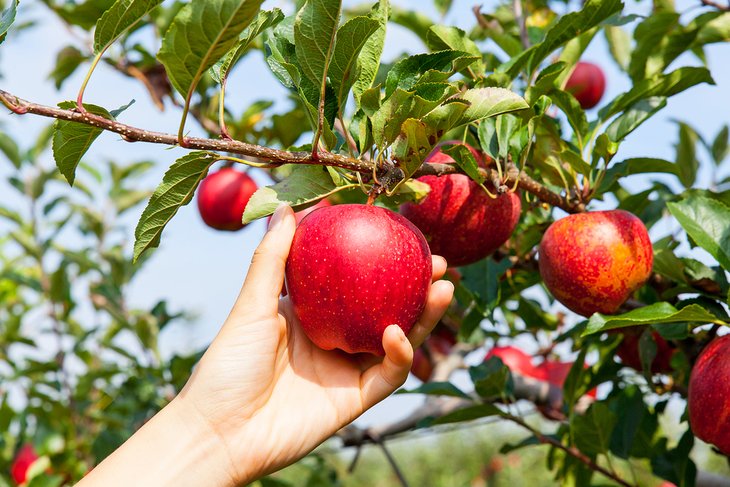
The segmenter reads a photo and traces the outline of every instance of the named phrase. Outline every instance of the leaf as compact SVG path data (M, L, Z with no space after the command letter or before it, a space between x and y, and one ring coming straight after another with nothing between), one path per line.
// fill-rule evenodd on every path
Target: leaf
M17 9L19 2L18 0L11 0L10 6L2 12L2 14L0 17L0 44L4 41L7 36L7 32L15 20Z
M447 50L433 53L419 54L407 57L396 63L388 73L385 84L385 95L387 99L398 89L406 91L411 91L420 82L432 83L445 81L455 73L460 71L478 60L478 57L459 51Z
M243 216L243 223L247 224L255 220L272 214L280 204L284 203L292 206L295 210L304 208L338 191L355 187L357 184L348 184L343 181L340 185L336 184L330 171L335 171L318 165L294 165L291 173L287 178L276 184L258 189L251 197L245 209Z
M13 165L16 169L20 168L22 163L22 159L19 148L17 144L14 139L4 132L0 132L0 150L8 159Z
M678 122L679 128L679 141L676 147L676 160L680 182L687 188L691 188L695 181L699 166L699 162L696 153L696 146L699 136L693 128L683 122Z
M699 305L693 304L678 310L670 304L665 302L658 302L623 314L610 316L596 313L590 318L582 336L586 336L599 332L631 326L670 323L693 322L702 324L711 323L721 324L725 323Z
M672 214L676 218L693 241L713 256L725 270L730 270L730 207L717 200L702 196L694 195L688 197L681 201L667 203L667 207Z
M54 125L52 148L55 161L58 168L70 185L74 185L76 167L83 156L97 137L102 133L103 129L80 123L62 120L55 120ZM96 105L84 104L84 108L89 112L111 120L113 116L105 109ZM76 107L76 102L67 101L57 104L61 109L72 109Z
M157 186L141 216L135 230L134 261L138 260L145 251L159 246L161 234L167 224L182 206L186 205L190 202L197 187L207 174L209 168L217 159L215 155L202 151L196 151L188 154L175 161L166 172L161 183Z
M571 430L577 446L583 454L593 455L607 452L609 447L613 430L618 421L617 415L610 410L606 404L599 402L594 402L583 415L575 415L571 416Z
M73 46L66 46L58 52L56 59L56 64L53 70L49 75L50 78L54 80L56 89L60 89L63 83L87 58L83 53Z
M301 66L302 73L318 87L325 83L341 12L341 0L308 0L297 14L294 26L294 41L296 56Z
M730 132L726 123L718 133L714 140L710 150L715 163L718 167L725 159L729 152Z
M445 16L448 12L452 6L453 0L434 0L434 3L436 7L440 14L440 15Z
M520 96L504 88L479 88L466 90L458 98L470 104L463 114L456 126L472 122L502 114L518 111L529 107L526 101Z
M564 16L548 31L543 41L522 52L500 67L500 71L505 72L513 78L517 76L522 69L526 67L527 73L533 73L547 57L551 53L562 45L594 27L618 12L623 8L623 3L619 0L587 0L580 11L571 13Z
M350 89L358 78L357 63L361 51L371 36L376 32L380 25L377 20L362 16L352 18L343 25L337 32L334 49L328 75L332 84L341 114L344 110Z
M620 142L643 123L660 110L666 106L667 101L666 97L651 97L644 100L641 100L626 110L609 125L605 132L611 141L616 142Z
M185 97L189 97L203 74L237 43L239 36L255 17L263 0L193 0L179 11L162 40L162 46L157 56L164 67L173 86Z
M711 43L726 42L730 40L730 12L723 12L713 19L702 25L693 43L693 46L699 46Z
M554 90L549 95L552 100L566 115L580 147L583 147L583 140L588 131L589 127L585 113L577 99L570 93L560 90Z
M469 37L465 31L456 27L439 25L434 25L428 30L426 42L428 47L433 51L441 51L451 49L451 50L465 52L472 55L481 58L482 54L481 51L474 41ZM476 73L481 74L486 70L483 61L479 60L474 63L473 68Z
M499 357L491 357L490 359L478 365L469 368L469 375L474 383L475 391L480 396L486 399L507 397L511 395L512 384L510 370Z
M50 7L66 22L71 25L76 25L87 31L91 30L95 25L100 17L112 6L114 0L87 0L83 2L60 2L56 5Z
M265 30L278 24L284 19L284 15L280 9L276 8L269 11L260 11L257 16L247 28L243 31L234 47L227 52L224 57L212 66L209 70L210 75L217 83L222 84L222 80L226 79L232 67L247 50L249 46L258 35Z
M357 70L358 76L352 88L357 105L359 108L360 99L363 93L371 87L376 77L384 45L386 31L386 27L390 11L389 0L379 0L378 4L374 6L369 16L378 22L378 28L368 39L357 58Z
M442 151L452 157L458 166L463 169L466 174L472 179L479 184L483 184L485 178L479 171L477 162L474 156L468 148L461 144L455 145L448 148L442 148Z
M468 399L468 395L453 384L449 382L427 382L416 388L409 390L401 389L396 392L396 394L421 394L443 396L458 397Z
M599 111L599 118L604 121L632 106L640 100L658 96L667 97L672 96L700 83L716 84L706 68L690 67L683 67L664 75L660 75L640 81L634 84L632 89L618 96Z
M628 69L628 73L635 84L649 76L657 73L654 72L650 73L646 73L647 61L651 55L661 51L661 46L662 42L677 26L679 22L679 14L672 12L657 12L647 18L637 26L634 32L634 38L636 42L634 47Z
M162 0L116 0L112 6L100 17L96 24L94 35L94 55L100 55L128 29L141 20L150 11L162 3Z
M429 424L436 425L469 421L490 416L500 415L498 416L505 414L498 408L491 404L485 403L460 409L442 416Z
M400 125L400 132L393 145L392 153L398 167L402 169L406 178L408 178L420 167L427 156L432 150L435 145L436 138L431 132L431 128L425 122L412 118L408 118Z
M609 50L614 60L621 69L625 70L628 68L631 57L631 39L628 33L620 26L606 26L604 32L609 48Z

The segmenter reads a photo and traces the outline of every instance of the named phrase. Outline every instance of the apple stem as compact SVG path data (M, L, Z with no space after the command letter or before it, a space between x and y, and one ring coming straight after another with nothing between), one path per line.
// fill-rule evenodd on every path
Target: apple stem
M373 205L377 197L377 192L373 190L371 190L368 194L368 198L366 204L366 205L371 206Z

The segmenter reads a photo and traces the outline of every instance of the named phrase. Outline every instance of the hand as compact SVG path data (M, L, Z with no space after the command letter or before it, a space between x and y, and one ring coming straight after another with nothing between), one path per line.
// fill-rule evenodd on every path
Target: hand
M375 404L389 395L406 380L412 362L413 348L421 344L447 308L453 295L453 285L446 280L432 283L424 313L406 338L398 325L390 325L383 335L384 358L370 355L349 355L337 350L325 351L315 346L302 331L288 298L278 299L284 279L285 264L296 226L292 210L288 207L280 207L272 219L269 230L256 251L240 294L230 314L180 395L168 407L172 412L167 428L184 423L192 438L200 437L199 444L209 444L213 452L196 455L201 458L217 457L216 475L193 481L194 472L189 468L181 480L192 485L240 485L293 463ZM441 278L446 269L446 261L440 257L433 257L433 279Z

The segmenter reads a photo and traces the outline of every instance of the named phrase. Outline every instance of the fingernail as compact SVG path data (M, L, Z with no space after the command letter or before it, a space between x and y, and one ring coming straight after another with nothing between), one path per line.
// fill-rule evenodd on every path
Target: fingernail
M271 220L268 227L269 231L273 230L282 222L283 216L285 210L288 205L282 202L276 209L272 216Z

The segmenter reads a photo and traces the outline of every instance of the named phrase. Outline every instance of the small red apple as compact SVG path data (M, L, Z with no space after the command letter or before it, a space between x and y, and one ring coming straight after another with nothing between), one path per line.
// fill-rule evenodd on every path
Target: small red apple
M511 346L506 346L502 347L495 347L489 350L485 357L485 361L493 357L499 357L505 365L514 373L527 377L544 380L544 378L539 370L533 365L531 357L523 351L518 348Z
M539 249L539 268L543 281L556 299L573 311L584 316L589 316L596 312L607 314L615 313L631 294L642 286L651 274L653 259L652 245L646 228L640 219L628 212L621 210L613 210L574 214L554 222L544 234Z
M26 444L21 447L16 456L11 466L11 475L14 481L19 485L25 483L27 479L27 473L32 464L39 458L31 444Z
M401 207L401 213L410 220L422 231L428 242L432 253L443 256L450 266L461 266L481 260L492 253L509 239L519 218L521 203L518 195L511 192L492 198L467 176L460 174L452 174L443 176L423 176L417 179L430 186L430 192L419 204L407 203ZM454 159L438 149L426 158L427 162L444 163L454 163ZM478 162L482 166L482 159L473 148L465 144L471 150Z
M417 378L423 382L427 382L431 377L436 363L448 355L456 341L453 331L444 326L438 326L431 334L422 345L422 346L415 350L412 364L411 371Z
M387 325L398 324L407 334L424 309L431 280L432 268L431 256L428 245L419 230L401 215L380 207L355 204L345 204L321 208L307 216L297 228L286 265L286 286L303 330L316 345L326 350L338 348L350 353L365 352L383 355L382 336Z
M235 231L243 228L242 217L247 203L252 195L257 189L257 185L249 175L229 167L226 167L208 175L200 184L197 195L199 212L204 222L209 226L218 230Z
M575 67L565 86L565 90L572 93L583 109L587 109L592 108L599 103L604 93L606 84L605 76L602 69L595 64L587 62L578 62Z
M630 327L621 329L620 333L623 335L623 339L616 352L622 363L627 366L641 372L642 367L639 349L639 341L643 331L643 327ZM655 374L665 374L671 372L671 358L676 350L656 331L652 331L652 335L657 347L656 355L651 364L651 372Z
M547 382L558 387L563 388L566 379L573 365L573 362L562 362L547 360L537 366L538 374L542 376ZM588 396L595 398L597 394L596 388L587 392ZM589 366L585 365L583 366L586 368Z
M713 340L706 346L695 363L690 374L688 396L689 420L694 435L706 442L714 445L725 455L730 456L730 335L724 335Z

